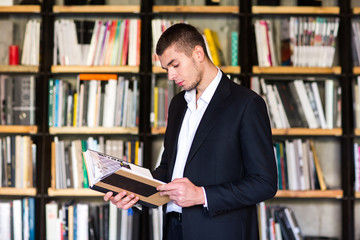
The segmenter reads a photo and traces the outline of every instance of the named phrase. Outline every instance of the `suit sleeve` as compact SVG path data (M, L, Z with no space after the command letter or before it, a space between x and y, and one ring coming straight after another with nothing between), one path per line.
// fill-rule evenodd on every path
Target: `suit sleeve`
M243 177L235 181L216 185L205 186L206 193L208 201L208 210L210 215L216 215L237 209L249 206L273 197L277 190L277 173L271 134L271 129L265 103L261 97L257 96L251 98L245 107L240 120L239 126L240 131L238 132L242 162L244 171ZM233 161L240 161L237 158Z

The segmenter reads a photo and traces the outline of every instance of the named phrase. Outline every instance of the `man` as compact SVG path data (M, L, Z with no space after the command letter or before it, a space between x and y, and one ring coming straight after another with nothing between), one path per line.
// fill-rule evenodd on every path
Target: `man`
M172 201L165 206L164 239L205 240L213 239L240 240L258 239L258 229L256 203L273 197L277 190L277 175L272 142L271 131L266 106L262 98L250 90L234 83L225 76L209 59L202 35L192 25L176 24L166 30L159 39L156 50L162 66L168 73L168 78L185 90L175 96L169 106L168 124L164 139L164 151L160 165L153 173L153 177L168 183L157 188L162 195L168 195ZM137 196L123 192L114 197L108 192L103 199L111 201L119 207L125 209L133 206L138 200Z

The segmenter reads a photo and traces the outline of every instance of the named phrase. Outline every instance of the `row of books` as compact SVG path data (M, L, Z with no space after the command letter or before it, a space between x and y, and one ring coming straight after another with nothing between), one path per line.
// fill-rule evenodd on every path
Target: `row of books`
M9 46L13 45L22 40L13 37L18 35L15 33L15 29L22 29L19 31L23 31L24 36L23 41L21 46L18 46L19 50L18 54L19 62L23 65L31 65L38 66L39 62L40 30L40 20L34 19L27 21L24 28L22 23L19 21L15 21L6 19L2 19L0 22L0 29L1 33L0 40L0 65L9 65Z
M356 192L360 192L360 148L359 143L354 143L354 166L355 178L354 189Z
M0 187L8 187L25 188L36 187L36 156L37 150L36 146L31 139L30 136L23 136L18 135L14 136L8 136L0 138Z
M47 239L52 239L56 240L65 239L71 240L82 239L103 239L114 240L118 239L125 240L131 239L134 240L139 239L140 214L131 209L127 210L118 209L115 205L109 203L99 204L77 203L71 202L60 203L52 202L45 204L46 218L46 233Z
M117 126L124 127L134 127L138 126L139 110L139 100L138 81L134 76L132 80L125 79L125 77L112 74L80 74L77 79L76 88L72 87L71 82L60 79L49 79L49 116L48 123L49 127L60 127L64 126L83 127L96 127L100 126L107 127L113 127Z
M353 87L353 97L354 115L354 127L356 128L360 128L360 76L358 76L354 82Z
M140 39L141 25L139 19L125 19L103 20L98 20L94 21L90 43L79 43L75 21L70 19L60 19L55 21L54 54L54 65L76 65L99 66L139 66L140 62Z
M352 22L352 35L351 37L352 51L351 51L353 59L353 65L356 66L360 66L360 32L359 34L360 28L360 23L358 19L354 19Z
M36 101L36 81L34 76L16 75L0 75L0 125L35 125Z
M150 119L150 123L152 127L162 127L166 126L168 110L169 105L171 100L177 92L181 91L178 86L174 84L174 81L167 80L163 79L163 80L156 79L156 77L153 73L151 83L151 106Z
M230 61L226 61L223 43L219 40L218 33L214 30L210 28L205 28L201 30L207 47L207 52L209 56L216 66L226 66L224 65L238 66L238 32L234 31L230 31L229 35L230 41L229 40L230 56ZM160 62L157 56L155 51L157 42L161 35L167 28L176 23L183 22L187 21L179 20L154 19L152 21L152 40L153 38L152 54L153 66L160 66Z
M72 188L76 189L81 188L89 188L89 183L86 168L83 158L82 152L84 152L88 149L106 153L107 154L141 166L143 163L143 143L136 140L128 140L130 141L115 139L105 139L101 135L97 140L91 137L87 139L61 140L57 137L54 138L52 150L52 175L55 181L55 189L61 189Z
M323 17L291 17L286 19L259 19L254 22L254 27L257 53L258 65L263 67L287 65L306 67L331 67L334 61L336 45L336 39L338 34L339 22L339 18L331 17L327 18Z
M31 65L38 66L39 64L40 42L40 21L35 19L32 19L27 22L26 26L21 59L21 64L24 65Z
M266 205L263 201L256 206L258 207L259 225L260 240L300 240L304 239L303 235L296 218L294 212L290 208L281 206L274 206Z
M35 198L25 198L21 199L16 199L9 201L0 201L0 239L16 239L31 240L35 240L35 203Z
M337 86L334 80L330 79L326 79L321 81L313 80L306 80L300 79L292 80L276 79L278 80L253 77L251 81L252 89L263 96L268 106L272 127L277 128L292 128L297 127L329 129L337 128L341 127L341 87Z
M313 140L295 139L290 140L280 141L274 142L274 150L277 162L278 176L278 190L315 190L317 189L326 190L326 186L321 166L316 151Z

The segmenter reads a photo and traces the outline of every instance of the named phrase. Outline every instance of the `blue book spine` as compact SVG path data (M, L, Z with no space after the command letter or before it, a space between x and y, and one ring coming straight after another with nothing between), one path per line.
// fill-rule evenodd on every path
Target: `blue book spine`
M35 199L33 198L28 198L29 210L29 240L35 240Z

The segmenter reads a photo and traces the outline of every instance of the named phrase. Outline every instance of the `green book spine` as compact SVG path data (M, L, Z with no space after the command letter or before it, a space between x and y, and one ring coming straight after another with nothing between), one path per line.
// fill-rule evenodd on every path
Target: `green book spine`
M231 66L238 66L238 33L236 31L232 31L234 32L231 32Z
M82 154L83 164L83 171L84 175L83 186L84 188L88 188L89 186L88 176L87 174L85 162L83 155ZM86 140L81 140L82 146L82 152L85 152L87 149L87 144Z

